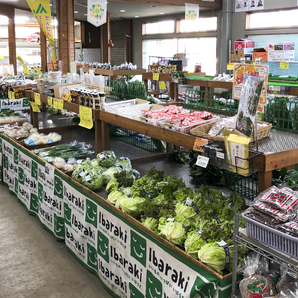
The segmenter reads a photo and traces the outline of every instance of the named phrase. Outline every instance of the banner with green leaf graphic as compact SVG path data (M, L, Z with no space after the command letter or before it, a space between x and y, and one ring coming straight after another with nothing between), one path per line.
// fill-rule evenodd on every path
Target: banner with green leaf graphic
M0 111L11 110L21 110L30 109L30 99L26 98L20 98L18 99L1 99L0 102Z
M188 21L198 21L199 19L199 5L197 4L193 4L185 3L185 20Z
M107 1L105 0L88 0L87 11L87 21L97 27L98 27L106 23L107 7Z

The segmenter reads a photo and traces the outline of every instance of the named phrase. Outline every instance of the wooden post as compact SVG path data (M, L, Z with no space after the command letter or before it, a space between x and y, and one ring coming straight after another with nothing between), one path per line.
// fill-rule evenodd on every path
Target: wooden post
M75 46L74 23L74 0L58 0L58 29L59 51L59 58L62 62L62 70L63 74L64 74L70 71L70 62L75 61Z
M105 24L101 26L102 28L102 58L104 63L110 63L111 61L110 47L108 46L108 42L110 38L110 15L108 11L107 14L107 19Z
M129 20L126 20L126 33L125 31L126 37L125 36L126 41L126 62L132 62L132 32L131 28L132 24L132 20L131 19L127 19Z
M9 51L9 63L13 65L14 65L14 69L15 75L17 74L17 70L16 53L15 31L15 27L14 16L15 18L14 8L10 6L9 5L9 10L7 11L8 23L8 31Z
M43 31L41 29L40 31L40 39L41 57L41 70L45 72L47 71L47 44L46 37Z

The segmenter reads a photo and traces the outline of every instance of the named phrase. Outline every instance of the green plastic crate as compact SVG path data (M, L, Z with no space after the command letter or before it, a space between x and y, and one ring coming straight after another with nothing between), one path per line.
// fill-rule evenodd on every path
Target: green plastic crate
M227 188L233 191L235 191L242 195L246 198L250 200L254 200L254 199L258 194L258 175L259 174L255 173L247 177L245 177L236 173L231 172L227 172L226 174L226 178Z
M147 99L147 93L146 86L144 83L134 82L128 82L127 85L127 98L125 99L133 99L138 98L143 99Z
M273 128L275 128L290 131L298 131L298 101L290 100L287 98L280 98L276 97L272 99L267 99L267 105L265 108L264 121L271 123Z
M185 96L184 108L185 108L191 111L209 111L214 115L228 117L233 116L237 113L238 107L238 101L232 99L232 93L227 93L221 94L216 92L191 89L186 89ZM226 102L225 101L225 105L221 99L224 98Z
M104 90L106 97L107 98L117 100L125 100L127 96L127 82L119 80L107 80L105 85Z

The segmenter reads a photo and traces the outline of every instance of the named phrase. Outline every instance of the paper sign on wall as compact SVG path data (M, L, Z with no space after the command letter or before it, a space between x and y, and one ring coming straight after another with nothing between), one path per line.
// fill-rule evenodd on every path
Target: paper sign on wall
M36 93L35 91L34 96L34 100L37 105L41 105L40 94L41 93Z
M159 89L164 90L166 89L166 85L165 82L159 82Z
M159 81L159 73L153 73L153 80Z
M88 0L87 7L88 5L87 11L88 15L87 16L87 21L97 27L98 27L106 23L107 7L107 1L105 0Z
M91 129L93 126L92 109L88 107L85 107L80 105L79 107L80 121L79 125L88 129Z
M280 69L289 69L289 63L287 62L280 62Z

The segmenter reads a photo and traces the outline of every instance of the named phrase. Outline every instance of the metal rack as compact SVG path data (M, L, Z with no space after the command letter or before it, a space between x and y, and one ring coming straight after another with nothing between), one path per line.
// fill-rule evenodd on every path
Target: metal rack
M237 275L238 244L243 245L252 250L282 266L287 268L291 272L297 275L298 273L298 260L290 257L274 249L270 248L263 244L246 235L245 232L239 232L239 213L237 210L235 213L235 222L233 238L234 245L233 256L233 263L232 286L232 293L231 298L235 298Z

